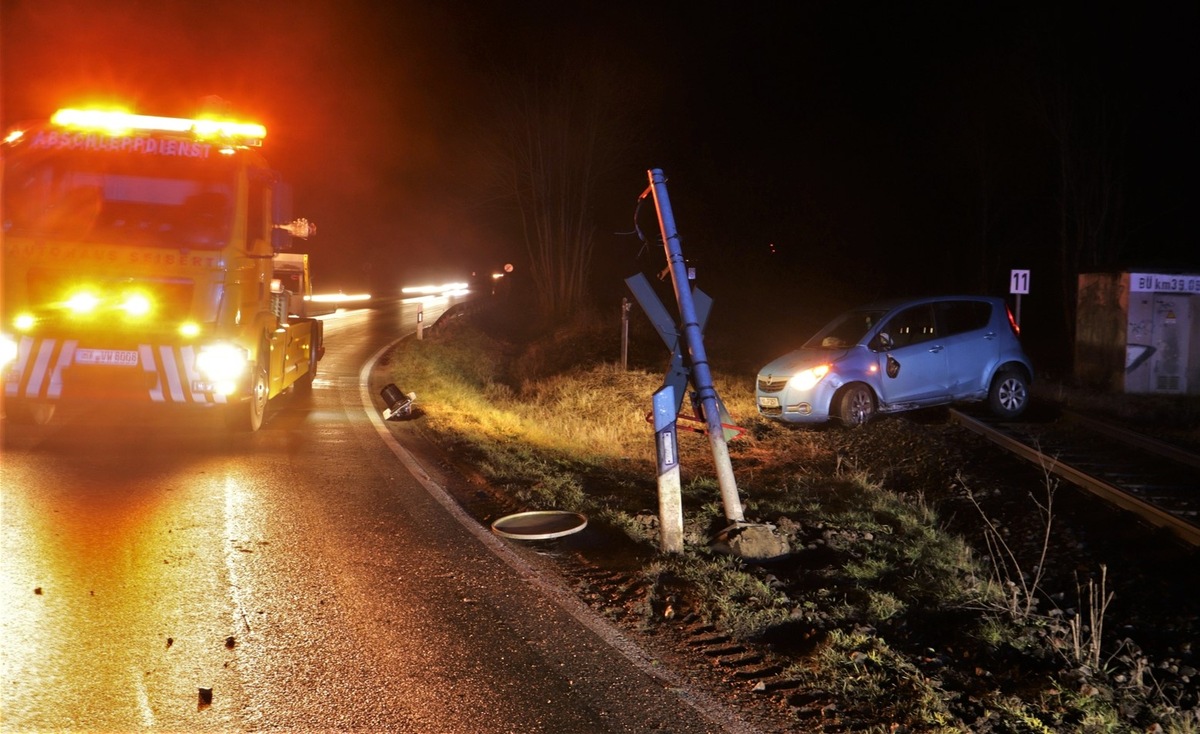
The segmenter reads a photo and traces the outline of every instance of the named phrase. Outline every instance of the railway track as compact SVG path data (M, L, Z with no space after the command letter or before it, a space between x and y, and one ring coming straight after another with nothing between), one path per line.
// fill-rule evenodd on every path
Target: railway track
M1168 530L1180 540L1192 546L1200 546L1200 456L1180 448L1074 411L1063 410L1055 421L1043 423L1003 423L951 409L950 420L985 437L1004 449L1029 461L1120 508L1133 513L1149 524Z

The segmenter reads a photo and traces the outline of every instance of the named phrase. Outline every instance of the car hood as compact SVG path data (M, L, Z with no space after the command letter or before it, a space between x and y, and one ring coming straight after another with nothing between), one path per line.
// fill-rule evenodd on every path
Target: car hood
M760 375L791 376L803 370L822 364L826 364L835 362L842 358L849 350L845 349L809 349L801 348L788 353L772 361L758 371Z

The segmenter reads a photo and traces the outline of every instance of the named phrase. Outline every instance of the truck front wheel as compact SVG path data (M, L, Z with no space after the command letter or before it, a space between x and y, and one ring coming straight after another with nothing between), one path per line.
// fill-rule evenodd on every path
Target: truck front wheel
M265 414L269 390L267 368L269 353L265 345L259 349L258 359L253 366L250 384L250 394L248 399L227 406L225 418L227 427L237 431L255 432L261 428Z

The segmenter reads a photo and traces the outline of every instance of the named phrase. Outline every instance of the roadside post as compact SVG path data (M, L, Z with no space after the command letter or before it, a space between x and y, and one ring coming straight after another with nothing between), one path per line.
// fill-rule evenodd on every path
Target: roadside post
M653 412L657 458L657 474L660 532L660 549L666 553L678 553L683 551L683 523L680 472L678 457L678 440L675 420L677 407L673 386L667 384L653 395Z
M416 335L418 340L423 340L423 304L419 302L417 304L417 315Z
M671 353L663 386L654 396L653 419L656 437L662 550L669 553L683 548L682 507L678 473L677 419L690 383L695 390L689 394L697 419L703 420L712 452L728 526L714 536L711 544L714 549L751 560L779 559L791 552L787 538L776 533L773 525L745 521L727 444L744 431L734 425L715 389L703 342L703 331L713 300L690 283L696 271L686 268L666 190L666 180L660 168L648 171L650 185L639 197L640 203L653 193L670 275L679 308L679 328L642 273L626 279L627 284Z
M629 322L629 316L632 304L628 298L622 297L622 304L621 327L621 366L623 371L628 371Z
M666 179L661 169L651 169L648 173L650 185L645 193L652 193L656 208L668 264L682 322L685 345L689 353L692 376L707 427L707 433L712 451L727 521L742 525L744 517L722 424L720 407L703 343L701 326L687 278L687 270L666 187Z

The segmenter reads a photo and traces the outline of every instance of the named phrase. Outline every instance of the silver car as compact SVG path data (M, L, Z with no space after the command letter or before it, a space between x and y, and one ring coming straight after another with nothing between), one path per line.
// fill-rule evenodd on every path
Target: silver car
M792 423L819 423L835 418L848 425L864 424L875 415L957 402L986 401L998 417L1009 419L1019 416L1027 407L1033 370L1018 340L1018 327L1003 298L964 295L889 301L860 307L838 316L801 347L767 364L758 374L756 389L757 408L764 417Z

